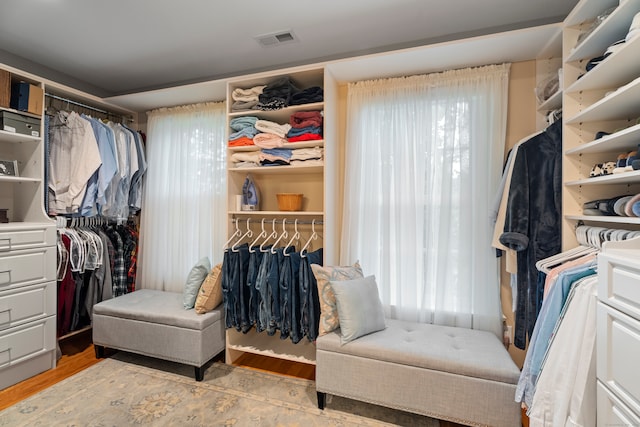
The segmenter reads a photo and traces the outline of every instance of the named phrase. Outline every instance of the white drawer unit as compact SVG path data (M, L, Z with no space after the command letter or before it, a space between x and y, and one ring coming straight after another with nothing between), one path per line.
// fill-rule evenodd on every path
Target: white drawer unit
M52 281L56 281L56 251L55 247L42 247L40 248L28 249L4 253L0 253L0 291L11 289L36 283Z
M638 366L640 351L640 322L600 302L598 306L597 319L597 333L598 337L597 352L597 378L635 413L640 414L640 370Z
M598 296L599 300L597 310L597 363L596 367L597 387L597 411L598 425L640 425L640 371L638 364L640 353L640 237L624 242L608 242L598 258Z
M598 293L599 299L608 305L640 320L640 261L620 255L608 254L601 257L606 261L599 265L605 269L603 270L598 285Z
M56 330L55 315L0 332L0 390L45 370L55 367L56 355Z
M56 267L56 229L53 223L23 223L0 224L0 390L8 387L44 371L56 367L56 320L57 298Z
M640 418L626 407L624 403L613 394L608 388L598 381L597 386L597 405L598 409L597 416L597 426L636 426L640 425Z
M8 252L14 250L32 248L46 246L54 246L56 243L56 229L49 224L36 224L29 226L16 226L12 223L10 227L0 225L0 253Z
M57 289L56 282L48 282L19 288L8 291L0 292L0 331L42 318L56 314Z

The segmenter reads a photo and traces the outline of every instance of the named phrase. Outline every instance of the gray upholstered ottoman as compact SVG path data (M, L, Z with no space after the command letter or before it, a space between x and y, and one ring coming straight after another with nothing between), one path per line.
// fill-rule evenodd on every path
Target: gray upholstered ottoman
M322 410L326 403L326 393L332 394L468 425L507 426L521 426L520 406L515 401L515 391L520 372L500 340L493 334L483 331L406 322L386 318L387 328L341 345L339 332L333 332L318 338L316 342L316 387L318 394L318 405Z
M93 340L97 358L104 357L104 347L131 352L194 366L196 380L201 381L203 377L205 364L225 349L225 334L223 308L222 304L208 313L198 314L192 309L186 311L183 307L183 294L146 289L141 289L94 305L92 318Z

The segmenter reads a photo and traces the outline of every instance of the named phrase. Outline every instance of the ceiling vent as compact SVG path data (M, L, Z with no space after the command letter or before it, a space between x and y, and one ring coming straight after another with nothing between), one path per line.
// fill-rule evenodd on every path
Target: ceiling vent
M268 34L261 35L253 38L262 46L265 47L272 47L291 43L298 42L297 38L291 30L285 30L277 32Z

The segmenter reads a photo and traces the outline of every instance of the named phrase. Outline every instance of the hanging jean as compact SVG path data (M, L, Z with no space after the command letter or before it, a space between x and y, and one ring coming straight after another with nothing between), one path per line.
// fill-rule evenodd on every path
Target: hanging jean
M271 315L271 305L268 303L271 299L271 289L267 283L267 278L273 255L269 250L262 253L262 258L258 272L255 286L257 291L259 294L258 317L256 323L256 331L261 332L267 329Z
M240 323L241 309L242 305L240 291L241 286L245 281L248 256L248 249L243 251L234 252L229 250L225 251L223 261L223 271L222 284L225 313L225 324L227 328L234 327L240 331Z
M286 288L284 292L286 296L283 306L283 330L286 324L289 328L288 333L293 343L298 343L302 338L300 323L300 296L299 273L301 258L299 252L291 252L289 256L285 256L285 260L283 266L285 267L284 274L289 276L289 280L285 281ZM281 286L281 296L283 292L283 286ZM296 250L291 247L291 251Z
M248 273L249 257L248 244L244 244L239 246L236 253L239 259L238 264L239 269L238 274L239 279L237 284L238 288L238 300L239 306L238 310L237 329L245 333L251 329L252 325L249 319L249 304L250 294L249 290L246 286Z
M307 336L310 341L315 341L318 336L320 310L317 283L310 267L312 263L322 265L323 253L323 249L321 248L313 252L305 254L300 263L299 280L301 304L300 315L300 322L302 334Z
M279 287L280 297L281 329L280 327L281 334L280 338L285 339L289 337L292 327L292 290L297 287L297 275L299 268L299 254L297 258L297 265L294 266L294 260L290 256L283 256L280 267ZM291 252L296 249L290 248Z
M263 253L259 251L258 247L252 248L253 252L249 252L248 268L246 286L249 295L248 314L248 318L251 325L255 325L258 321L260 300L260 293L256 287L256 283L258 275L260 264L263 257Z
M282 321L280 303L280 283L279 285L280 268L283 257L283 248L274 248L275 254L272 253L270 265L267 275L267 285L270 289L271 298L266 303L271 305L270 313L270 317L267 328L268 335L274 335L276 331L282 327Z
M225 319L225 324L226 328L232 328L235 324L235 319L236 315L235 310L235 296L232 287L232 273L233 269L231 263L232 253L228 250L226 250L223 255L222 274L222 279L221 283L223 292L223 296Z

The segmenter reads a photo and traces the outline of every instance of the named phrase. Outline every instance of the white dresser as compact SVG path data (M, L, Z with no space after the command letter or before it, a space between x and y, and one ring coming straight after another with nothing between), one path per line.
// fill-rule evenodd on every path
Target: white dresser
M608 242L599 257L598 264L599 281L598 286L597 338L597 426L640 426L640 237L629 241L617 242Z
M10 127L6 121L0 129L0 160L13 163L15 167L11 173L0 173L0 209L6 209L8 222L0 224L0 390L56 366L56 296L57 292L56 275L56 224L48 217L44 208L46 181L44 173L44 116L42 111L36 112L17 111L0 105L0 115L10 114L14 119ZM0 70L9 74L11 83L28 83L34 87L44 88L44 83L34 76L0 64ZM39 106L44 104L44 92L35 90L40 95Z
M53 224L5 224L0 229L0 390L41 372L55 367L56 361L56 230Z

